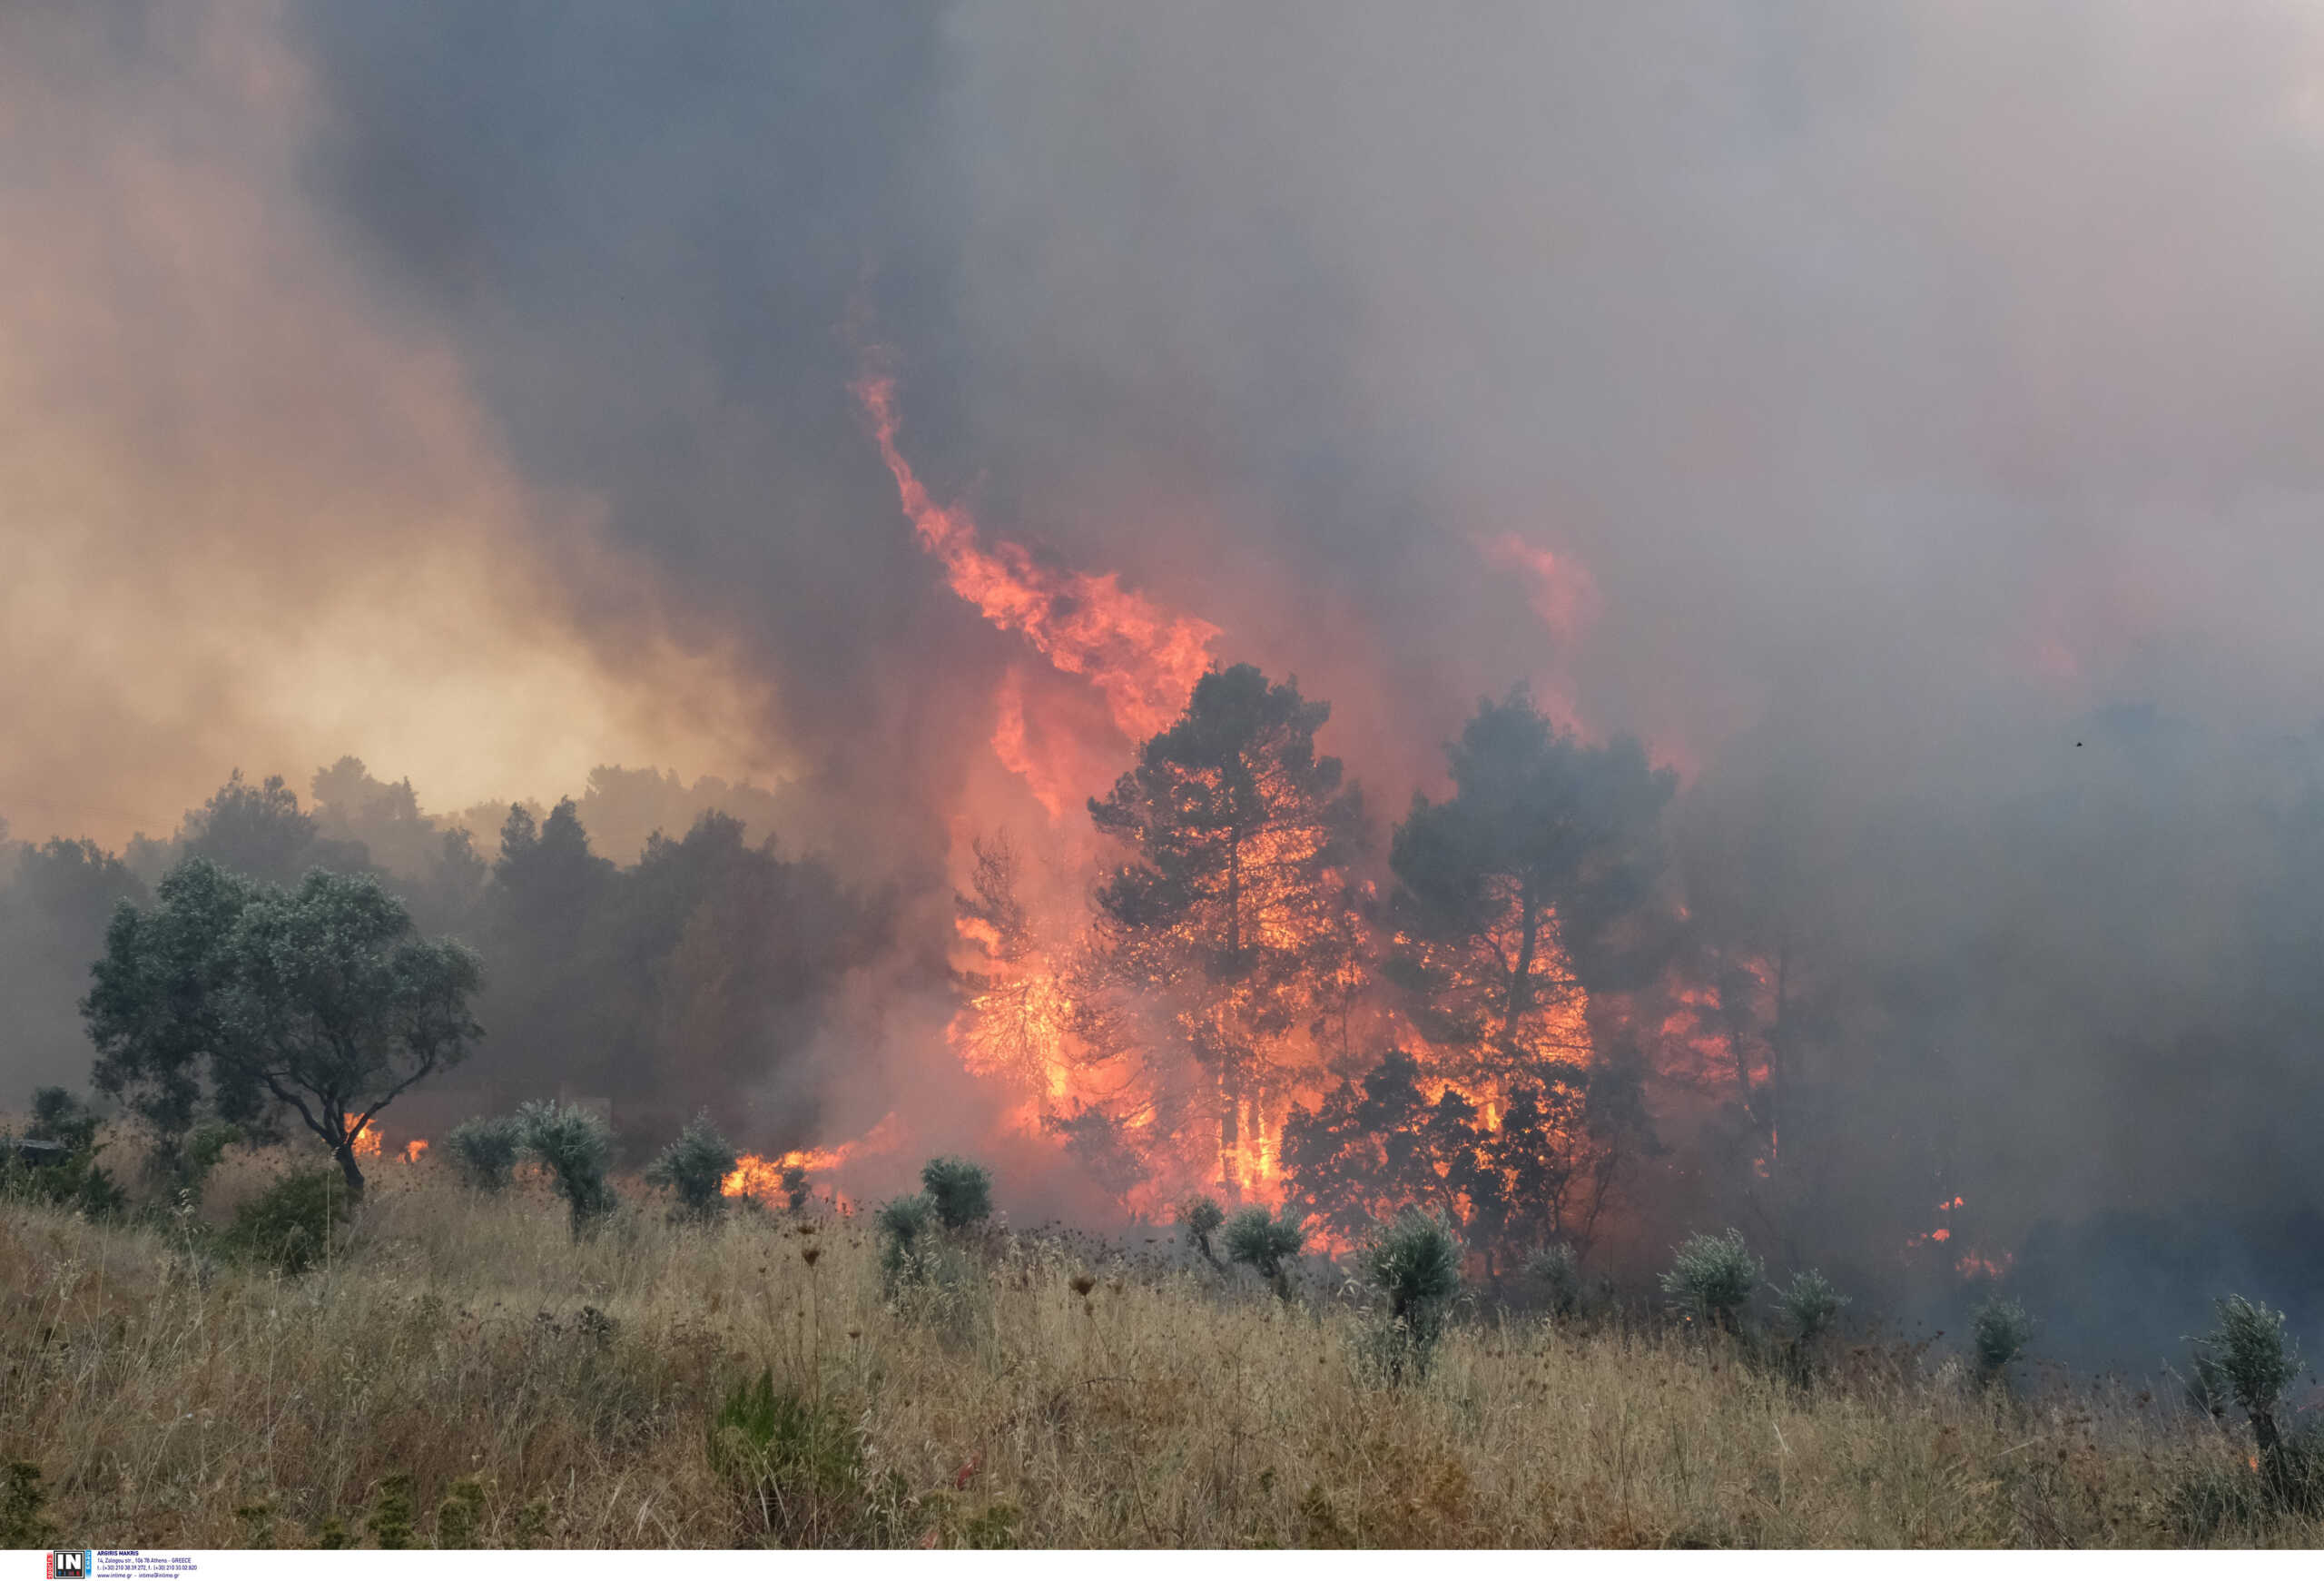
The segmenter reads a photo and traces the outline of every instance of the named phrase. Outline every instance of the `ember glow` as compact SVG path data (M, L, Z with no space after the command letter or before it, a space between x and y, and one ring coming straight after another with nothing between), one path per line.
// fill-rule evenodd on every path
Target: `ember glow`
M380 1156L382 1145L381 1136L375 1126L362 1122L362 1117L356 1114L344 1114L341 1123L351 1130L350 1143L352 1153L359 1160L375 1159Z

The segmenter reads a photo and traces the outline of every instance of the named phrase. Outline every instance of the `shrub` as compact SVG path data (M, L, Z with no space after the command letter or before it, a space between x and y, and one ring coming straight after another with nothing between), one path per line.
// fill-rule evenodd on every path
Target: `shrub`
M2020 1303L1995 1296L1982 1304L1972 1316L1972 1343L1979 1376L1988 1380L2000 1377L2024 1350L2035 1333L2035 1322Z
M576 1238L592 1230L615 1206L615 1197L605 1176L613 1153L611 1130L601 1117L586 1109L548 1101L526 1104L519 1111L525 1146L551 1171L557 1191L566 1201Z
M922 1186L939 1219L947 1230L961 1230L988 1219L991 1211L990 1176L981 1166L960 1158L941 1157L931 1160L921 1170Z
M103 1145L95 1141L99 1122L94 1112L64 1088L44 1087L34 1093L31 1140L61 1143L64 1153L37 1161L14 1146L15 1137L0 1133L0 1194L99 1215L118 1212L125 1204L125 1196L96 1160Z
M479 1191L498 1192L510 1184L513 1170L525 1141L524 1123L516 1116L479 1116L463 1122L448 1135L447 1144L459 1177L466 1185Z
M1237 1212L1225 1226L1224 1243L1230 1260L1251 1266L1270 1282L1278 1297L1288 1301L1290 1295L1287 1264L1297 1257L1305 1244L1304 1226L1286 1210L1281 1219L1275 1218L1263 1207L1253 1206Z
M344 1228L350 1216L350 1201L344 1180L336 1169L323 1168L302 1171L281 1177L238 1209L220 1244L229 1253L272 1269L288 1277L296 1277L331 1257L345 1242Z
M878 1210L874 1221L880 1243L880 1264L885 1282L891 1288L924 1278L940 1222L934 1201L925 1192L891 1200Z
M1812 1377L1814 1349L1818 1339L1830 1329L1849 1300L1820 1271L1810 1270L1797 1274L1789 1285L1776 1291L1786 1328L1786 1351L1791 1373L1803 1385Z
M1729 1229L1724 1235L1695 1234L1675 1250L1673 1267L1660 1276L1660 1287L1677 1309L1689 1319L1728 1333L1738 1332L1740 1316L1762 1276L1764 1264L1750 1253L1739 1230Z
M482 1479L471 1475L452 1480L436 1511L436 1546L442 1549L468 1549L475 1547L483 1522L485 1490Z
M2283 1315L2238 1294L2215 1301L2220 1321L2211 1332L2193 1341L2198 1376L2217 1392L2222 1385L2247 1414L2266 1473L2272 1483L2286 1483L2282 1435L2275 1416L2283 1396L2299 1373L2300 1359L2296 1346L2286 1338Z
M723 1184L738 1165L735 1151L714 1128L706 1112L701 1112L659 1154L645 1173L649 1183L671 1188L678 1197L682 1214L703 1221L716 1218L725 1205Z
M1366 1271L1388 1301L1382 1361L1391 1383L1424 1377L1462 1286L1461 1264L1464 1249L1451 1225L1439 1218L1410 1210L1377 1232L1365 1255Z
M1556 1243L1534 1251L1526 1259L1521 1270L1522 1276L1542 1288L1551 1314L1561 1319L1570 1319L1580 1309L1582 1290L1579 1256L1570 1245Z
M209 1178L220 1163L227 1148L244 1141L244 1131L232 1122L213 1120L194 1126L186 1138L181 1153L181 1187L199 1201Z
M409 1471L394 1471L382 1479L366 1520L376 1544L381 1549L409 1549L413 1546L414 1525L413 1478Z
M1797 1274L1789 1286L1777 1290L1777 1297L1792 1344L1807 1348L1829 1330L1849 1301L1820 1271L1811 1270Z
M900 1499L893 1477L879 1482L870 1474L861 1431L844 1412L828 1401L807 1398L791 1387L776 1388L771 1369L729 1391L711 1423L710 1459L714 1469L739 1491L782 1544L792 1546L870 1546L893 1543Z
M0 1470L0 1548L14 1550L49 1547L57 1538L57 1529L45 1517L46 1496L39 1466L26 1461L12 1461Z
M803 1210L810 1198L811 1191L808 1172L803 1165L790 1164L783 1167L778 1177L788 1210L795 1214Z
M1187 1199L1177 1207L1177 1219L1187 1230L1192 1245L1205 1260L1216 1267L1218 1261L1210 1239L1225 1222L1226 1215L1216 1201L1206 1196L1197 1195Z

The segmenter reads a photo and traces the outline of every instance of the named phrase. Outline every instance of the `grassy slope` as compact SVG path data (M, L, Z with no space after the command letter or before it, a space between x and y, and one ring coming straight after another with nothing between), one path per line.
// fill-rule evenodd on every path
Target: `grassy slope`
M795 1507L741 1490L714 1468L707 1421L731 1386L762 1368L859 1428L887 1510L885 1540L1075 1546L1755 1544L1865 1546L2170 1543L2172 1487L2240 1474L2240 1439L2171 1408L2102 1391L2022 1405L1908 1355L1842 1353L1844 1381L1803 1396L1679 1336L1611 1327L1573 1335L1521 1319L1464 1326L1425 1387L1392 1395L1364 1384L1351 1313L1288 1309L1209 1275L1091 1264L1075 1246L1006 1238L947 1311L908 1317L884 1309L868 1232L844 1220L806 1236L782 1220L746 1215L710 1230L677 1229L635 1209L579 1246L538 1191L480 1201L428 1165L382 1165L354 1253L294 1284L197 1256L156 1229L94 1226L44 1208L0 1206L0 1457L42 1466L53 1518L73 1541L155 1546L311 1542L332 1517L358 1536L383 1478L413 1477L422 1541L455 1478L482 1478L482 1544L730 1546L800 1534ZM2318 1544L2324 1527L2295 1521L2221 1528L2217 1541ZM1100 1277L1086 1301L1067 1282L1085 1270Z

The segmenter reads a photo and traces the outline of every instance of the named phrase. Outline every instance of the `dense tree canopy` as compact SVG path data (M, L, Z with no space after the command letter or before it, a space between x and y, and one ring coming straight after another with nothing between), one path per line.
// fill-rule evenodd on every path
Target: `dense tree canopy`
M164 879L150 913L123 904L111 927L84 1011L100 1055L94 1075L100 1089L123 1099L173 1147L205 1100L222 1118L267 1125L291 1114L332 1151L353 1192L363 1189L354 1140L402 1092L465 1058L479 1032L468 1009L482 976L477 958L462 946L419 938L406 909L372 877L310 871L294 890L239 878L196 856Z

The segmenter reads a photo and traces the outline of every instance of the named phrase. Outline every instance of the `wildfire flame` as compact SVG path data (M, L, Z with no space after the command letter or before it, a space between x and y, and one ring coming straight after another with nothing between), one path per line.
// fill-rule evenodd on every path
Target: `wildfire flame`
M381 1150L381 1139L378 1131L359 1115L348 1113L342 1116L343 1125L350 1129L351 1151L357 1159L374 1159L379 1156Z
M416 1163L429 1147L429 1142L425 1139L415 1139L407 1141L401 1156L406 1163Z
M922 548L942 562L950 587L999 628L1019 632L1059 672L1084 677L1103 696L1114 726L1133 741L1151 736L1171 722L1212 660L1208 647L1220 629L1199 618L1167 611L1141 594L1123 588L1116 573L1092 574L1046 565L1021 545L1004 539L987 547L966 508L936 504L900 449L893 380L867 373L852 389L872 422L877 444ZM1029 755L1021 677L1012 672L1002 680L992 745L1000 760L1024 778L1054 820L1073 804L1064 763L1039 764Z
M783 1176L795 1169L809 1173L829 1171L859 1155L886 1151L897 1142L896 1116L891 1112L864 1136L833 1148L794 1150L772 1158L755 1154L740 1155L736 1168L724 1179L721 1189L724 1196L778 1199L786 1194Z

